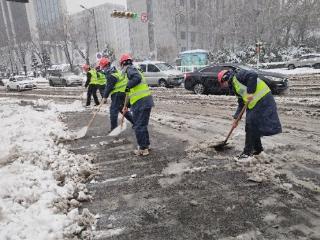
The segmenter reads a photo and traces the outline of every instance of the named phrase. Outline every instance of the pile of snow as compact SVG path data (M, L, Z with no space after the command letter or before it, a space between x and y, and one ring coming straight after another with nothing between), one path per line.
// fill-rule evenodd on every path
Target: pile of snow
M41 107L45 107L49 109L60 113L67 112L80 112L85 111L85 108L83 106L82 102L79 100L77 100L69 104L60 104L56 103L52 100L49 100L39 99L31 102L33 103L31 104Z
M296 75L313 74L320 74L320 69L308 68L309 67L305 67L301 68L298 68L291 70L286 69L288 68L283 68L263 70L263 71L267 71L271 72L280 73L286 75Z
M20 101L1 98L0 103L0 127L1 131L0 136L1 140L0 149L1 154L0 159L0 233L1 239L71 239L78 233L82 239L87 234L89 226L94 223L94 217L86 210L80 215L78 209L81 200L90 200L84 181L93 174L93 167L88 156L76 155L67 151L62 144L57 145L55 139L69 136L63 123L59 121L59 106L53 107L53 103L50 103L51 108L37 111L38 106L34 104L22 106Z

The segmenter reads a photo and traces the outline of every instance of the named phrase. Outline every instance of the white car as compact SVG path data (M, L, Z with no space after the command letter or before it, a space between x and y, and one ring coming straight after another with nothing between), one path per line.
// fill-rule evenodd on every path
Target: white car
M305 54L300 57L287 62L286 65L286 66L289 70L294 69L298 67L312 67L318 69L320 69L320 54Z
M20 91L25 90L31 90L35 88L36 88L36 86L31 78L24 76L12 76L14 77L10 77L8 82L6 84L6 88L8 91L12 90L16 90L20 92Z
M141 71L143 71L148 84L148 85L152 86L171 87L176 86L180 86L181 84L184 80L184 76L182 72L175 69L169 64L164 62L156 61L147 61L143 62L135 62L135 65L139 67Z

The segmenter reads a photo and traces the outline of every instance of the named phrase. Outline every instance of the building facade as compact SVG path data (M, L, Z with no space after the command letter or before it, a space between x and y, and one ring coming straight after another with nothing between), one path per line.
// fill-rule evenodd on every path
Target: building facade
M93 8L87 9L75 14L71 15L71 20L75 28L79 31L79 37L77 43L83 51L89 50L89 55L90 63L97 62L96 55L99 52L103 52L111 48L114 53L115 58L118 59L120 55L125 52L131 52L130 44L128 19L116 19L111 17L111 14L114 9L124 10L126 8L122 5L107 3ZM76 54L75 64L81 64L86 60L78 54Z

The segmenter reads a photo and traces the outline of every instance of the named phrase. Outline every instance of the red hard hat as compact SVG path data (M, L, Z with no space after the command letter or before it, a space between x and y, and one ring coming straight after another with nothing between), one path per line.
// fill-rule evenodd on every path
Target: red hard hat
M83 64L82 67L82 68L84 71L88 71L90 68L91 67L87 64Z
M132 61L132 56L131 58L130 54L122 54L120 58L120 65L124 65L123 64L125 61L130 60Z
M218 81L221 85L224 80L223 78L228 71L229 70L223 70L219 72L218 75Z
M104 57L102 58L101 59L99 63L100 68L104 68L106 65L110 64L110 60L108 58Z

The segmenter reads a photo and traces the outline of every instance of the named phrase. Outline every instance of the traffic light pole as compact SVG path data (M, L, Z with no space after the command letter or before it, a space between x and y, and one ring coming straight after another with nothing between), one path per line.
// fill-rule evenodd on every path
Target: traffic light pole
M97 24L96 23L95 12L93 8L92 10L94 21L95 34L96 42L96 49L98 53L99 51L99 46L97 32Z
M96 50L98 54L99 51L99 46L97 32L97 27L95 15L95 10L93 9L89 9L82 5L80 5L80 7L90 12L90 14L92 14L94 21L95 36L96 42Z

